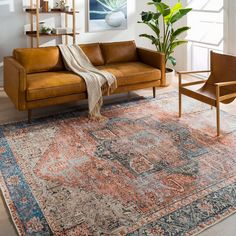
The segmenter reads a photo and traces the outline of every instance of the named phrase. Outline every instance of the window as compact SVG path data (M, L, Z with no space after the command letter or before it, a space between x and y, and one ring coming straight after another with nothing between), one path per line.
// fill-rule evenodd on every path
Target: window
M188 24L191 28L188 33L187 40L189 40L189 44L188 53L189 63L188 67L192 70L200 70L209 68L209 55L211 50L223 52L224 38L224 0L188 0L188 7L194 8L188 15Z

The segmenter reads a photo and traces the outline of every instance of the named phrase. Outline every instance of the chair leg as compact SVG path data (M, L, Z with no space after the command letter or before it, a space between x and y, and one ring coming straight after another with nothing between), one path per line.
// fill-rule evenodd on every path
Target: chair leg
M31 124L32 122L32 110L30 108L28 111L28 123Z
M182 96L181 92L182 82L182 77L180 73L179 75L179 86L178 84L179 92L179 118L181 118L182 114Z
M216 114L217 118L216 116L217 128L217 136L220 136L220 87L218 86L216 86Z
M182 95L179 91L179 118L181 118L182 114Z
M217 118L216 116L217 126L217 136L220 136L220 104L217 104L216 111L217 115L216 113Z
M156 98L156 87L153 87L153 98Z

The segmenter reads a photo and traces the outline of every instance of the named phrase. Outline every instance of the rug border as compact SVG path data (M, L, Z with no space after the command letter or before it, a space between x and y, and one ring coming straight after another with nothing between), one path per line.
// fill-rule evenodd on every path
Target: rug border
M12 210L10 206L11 204L15 205L14 204L11 200L11 198L5 182L1 173L0 174L0 187L1 193L3 198L2 198L7 208L7 213L10 215L12 223L11 221L11 223L14 227L19 236L26 236L26 232L23 226L23 225L20 224L21 221L19 216L17 210L13 209Z
M235 214L236 214L236 209L232 210L232 212L230 212L223 217L225 218L220 219L209 225L203 228L200 226L196 227L197 228L193 231L195 231L199 228L202 228L201 230L197 232L193 232L192 236L197 236L203 232L209 229L225 220L231 216ZM216 215L215 218L217 217Z
M10 222L14 227L16 231L16 233L20 236L26 236L26 232L20 223L21 221L18 214L16 210L10 208L11 201L10 196L5 183L1 174L0 172L0 187L1 193L3 198L2 198L7 208L7 213L10 215L11 219L12 222ZM193 232L193 234L191 234L191 231L186 234L187 235L197 236L201 234L203 232L209 229L225 220L236 213L236 209L235 209L230 212L227 213L223 218L216 221L205 227L204 226L200 226L196 227L193 231L199 231L197 232ZM205 226L208 223L204 223ZM201 230L197 230L200 229L201 227ZM217 216L214 217L217 218Z

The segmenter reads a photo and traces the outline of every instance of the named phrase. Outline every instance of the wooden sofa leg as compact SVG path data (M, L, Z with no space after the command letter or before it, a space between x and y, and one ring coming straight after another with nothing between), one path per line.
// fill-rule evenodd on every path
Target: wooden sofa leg
M156 98L156 87L153 87L153 98Z
M32 109L28 110L28 123L31 124L32 122L32 110L30 110Z

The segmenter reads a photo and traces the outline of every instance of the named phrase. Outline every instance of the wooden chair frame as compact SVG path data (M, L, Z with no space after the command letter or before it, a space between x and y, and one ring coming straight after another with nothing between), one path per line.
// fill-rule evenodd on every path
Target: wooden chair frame
M220 102L234 98L236 98L236 92L231 93L231 94L220 96L220 91L222 87L233 85L236 85L236 81L228 81L230 82L225 82L215 83L216 89L216 96L215 105L214 105L216 108L216 116L217 132L217 136L220 136ZM193 82L183 83L182 82L182 75L193 74L205 73L209 73L212 71L210 70L205 70L201 71L187 71L177 72L179 79L179 116L181 119L182 113L182 93L181 88L184 87L192 86L193 85L203 84L208 80L202 80Z

